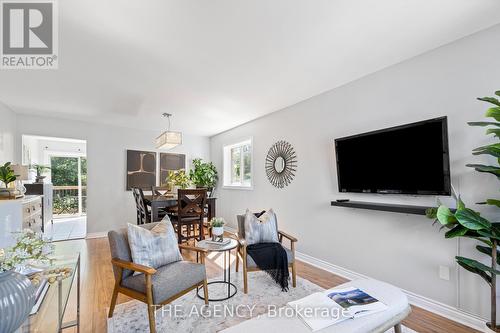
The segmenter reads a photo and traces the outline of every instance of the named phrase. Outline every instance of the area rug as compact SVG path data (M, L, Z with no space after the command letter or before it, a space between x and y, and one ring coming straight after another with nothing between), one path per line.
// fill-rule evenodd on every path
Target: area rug
M156 311L156 327L158 332L217 332L262 314L284 306L290 301L302 298L312 293L325 290L319 286L297 276L297 288L292 288L287 292L283 292L265 272L253 272L248 275L249 294L244 294L242 290L242 273L231 273L231 280L238 288L237 295L225 301L211 302L208 306L204 306L204 302L196 296L195 290ZM138 301L132 301L116 305L113 318L108 319L108 333L137 332L149 332L148 318L146 305ZM222 298L227 295L227 289L219 285L209 285L209 294L210 298ZM417 333L409 328L403 327L403 333ZM210 280L221 280L222 277ZM392 328L387 332L393 332Z

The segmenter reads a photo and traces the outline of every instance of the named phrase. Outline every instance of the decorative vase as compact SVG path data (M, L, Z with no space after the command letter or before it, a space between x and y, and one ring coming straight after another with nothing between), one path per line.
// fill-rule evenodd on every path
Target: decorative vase
M16 188L18 191L20 195L24 195L25 194L27 190L22 182L23 181L17 180L16 181Z
M223 235L224 231L224 227L213 227L212 230L212 234L215 236L219 236Z
M35 290L29 279L23 275L13 271L7 271L3 272L0 272L0 311L2 319L0 321L0 332L12 332L19 328L28 316L35 303Z

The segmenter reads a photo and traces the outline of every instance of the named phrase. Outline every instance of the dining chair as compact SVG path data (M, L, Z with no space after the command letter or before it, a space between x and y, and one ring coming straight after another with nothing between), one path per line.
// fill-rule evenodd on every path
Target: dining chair
M144 193L142 189L137 187L133 187L132 190L136 205L137 219L137 224L139 225L152 222L151 221L151 215L147 205L144 197Z
M152 195L155 196L162 196L168 194L169 190L170 189L166 186L152 186Z
M178 189L177 212L173 216L173 222L177 224L178 244L191 239L197 239L200 241L204 239L204 227L203 223L205 215L206 198L207 196L206 189ZM198 236L196 233L196 229L198 229ZM185 229L186 234L183 233Z
M166 197L169 196L169 191L170 191L169 187L165 186L152 186L151 189L152 195L153 197L164 196ZM158 212L158 216L160 219L167 215L171 216L170 215L177 210L177 206L176 205L171 207L160 208ZM171 193L170 196L172 196Z

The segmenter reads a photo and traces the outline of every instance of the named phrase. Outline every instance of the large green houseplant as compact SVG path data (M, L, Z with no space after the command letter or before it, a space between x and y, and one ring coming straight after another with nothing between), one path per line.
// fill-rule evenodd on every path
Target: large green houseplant
M200 159L193 159L193 165L194 169L190 170L190 178L193 183L198 187L202 187L206 188L211 192L216 185L218 180L218 175L217 170L215 166L212 162L205 163Z
M468 271L478 275L490 286L491 300L490 322L486 324L492 331L500 332L500 328L496 322L496 279L500 272L497 267L500 262L500 252L497 245L500 240L500 223L489 220L481 216L479 212L466 207L463 201L458 196L456 210L451 210L442 204L437 208L432 208L427 211L427 216L437 220L445 228L449 229L445 234L446 238L464 237L474 239L480 242L476 247L477 251L490 257L490 264L486 265L476 260L456 255L456 260L459 265ZM500 180L500 143L494 143L473 149L473 155L486 155L493 156L496 160L495 165L469 164L465 166L473 168L478 172L491 174ZM494 97L485 97L477 99L494 105L487 110L485 117L494 118L494 121L468 122L470 126L488 127L486 131L487 135L493 134L496 139L500 139L500 101ZM480 203L500 208L500 200L493 198ZM495 95L500 96L500 91L496 91Z

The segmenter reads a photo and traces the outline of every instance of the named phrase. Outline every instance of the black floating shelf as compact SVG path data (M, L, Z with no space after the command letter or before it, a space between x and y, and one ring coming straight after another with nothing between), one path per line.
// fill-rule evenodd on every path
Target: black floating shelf
M392 212L399 213L411 214L420 215L426 215L426 210L431 207L425 206L405 205L397 204L391 204L371 202L355 201L345 201L341 202L335 201L331 201L331 206L335 206L353 208L373 210Z

